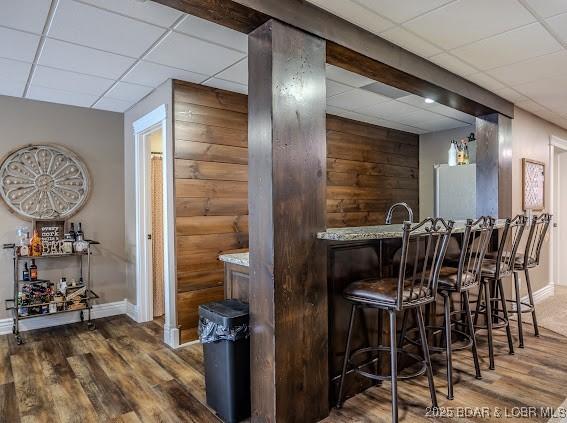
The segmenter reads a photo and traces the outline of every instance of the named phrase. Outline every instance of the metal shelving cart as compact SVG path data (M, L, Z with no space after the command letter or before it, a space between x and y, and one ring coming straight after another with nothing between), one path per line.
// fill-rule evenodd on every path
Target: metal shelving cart
M99 298L91 289L91 260L92 250L90 246L100 244L95 241L88 241L89 244L86 252L78 252L67 254L49 254L38 256L18 256L15 244L8 244L4 245L4 249L13 249L14 294L14 298L5 300L6 310L11 310L13 315L13 326L12 331L15 336L18 345L24 343L19 333L19 321L32 318L50 316L66 313L79 311L81 322L85 322L85 311L87 315L87 326L89 330L95 330L95 325L91 320L92 300ZM62 310L58 310L53 312L23 315L20 313L22 305L20 305L18 300L22 285L29 284L50 284L52 281L43 279L34 281L25 281L20 279L21 270L20 262L33 259L37 261L60 259L70 259L71 257L80 259L80 273L79 280L83 280L83 284L76 285L68 288L75 289L80 289L85 287L85 295L80 300L80 307L76 307L70 308L69 301L65 298L62 302ZM24 307L32 308L49 306L50 302L46 303L36 303L25 305ZM84 261L86 258L86 276L84 270L85 266Z

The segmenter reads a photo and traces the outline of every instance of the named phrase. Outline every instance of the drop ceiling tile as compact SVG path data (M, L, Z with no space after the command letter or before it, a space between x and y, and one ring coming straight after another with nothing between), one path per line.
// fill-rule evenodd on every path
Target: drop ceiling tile
M82 2L91 4L98 7L107 9L146 22L164 27L170 27L183 13L179 11L152 1L126 0L82 0Z
M499 89L494 91L494 93L501 97L502 97L514 103L515 103L526 100L527 99L526 97L515 90L511 88L505 87L506 88Z
M453 50L452 53L458 57L470 63L474 63L480 70L485 70L507 65L561 50L562 46L538 23L536 23L517 29Z
M373 33L378 34L394 26L394 23L373 12L368 8L360 5L350 0L308 0L312 3L319 7L328 11L333 14L351 22Z
M567 43L567 13L564 13L553 17L546 20L547 23L555 33L565 43Z
M54 38L131 57L137 58L149 49L166 31L162 28L90 6L70 0L60 0L53 22L49 30L48 36Z
M134 59L111 53L104 52L81 46L61 41L50 39L46 39L38 64L43 65L111 79L117 79L124 74L127 69L135 63Z
M198 73L209 75L213 75L217 73L245 57L245 54L188 36L178 33L172 32L167 36L146 56L146 60L157 63Z
M40 38L39 36L34 35L18 31L0 27L0 57L32 63L36 53Z
M93 107L95 109L110 111L116 112L120 112L120 113L124 112L134 105L134 102L132 102L110 98L105 96L98 101Z
M425 58L441 53L443 51L430 43L406 30L401 27L395 27L380 34L381 37L405 49Z
M42 33L50 7L51 0L2 0L0 19L0 25L31 32L38 34Z
M567 98L567 75L561 75L563 76L540 80L513 87L518 91L540 104L561 114L567 112L567 103L564 98Z
M545 108L545 107L538 103L532 100L527 99L529 100L520 101L514 105L516 105L516 106L532 113L537 114L546 109Z
M467 79L488 90L493 91L506 87L502 83L491 77L482 72L474 74L466 76Z
M326 82L326 97L330 97L352 90L352 87L343 84L327 79Z
M404 123L399 119L404 116L419 111L420 109L408 104L393 100L388 99L389 101L374 104L355 110L358 112L372 116Z
M478 72L478 70L468 64L457 58L447 53L443 53L430 57L428 60L454 73L462 76L466 76Z
M57 69L41 66L37 66L32 79L32 85L44 87L59 90L69 91L100 96L114 83L114 80L88 75Z
M158 86L168 79L178 79L184 81L196 83L200 83L207 79L207 75L187 71L153 63L144 61L139 61L122 79L123 81L154 87Z
M226 90L243 94L247 94L248 90L247 85L240 84L238 83L217 78L211 78L202 84L208 86L215 88Z
M96 95L75 92L62 90L58 90L40 86L36 86L32 84L29 88L26 98L37 100L76 106L89 107L97 100L98 96Z
M31 64L7 59L0 59L0 95L21 97L24 91L31 68Z
M141 85L128 83L120 81L109 90L105 95L105 97L128 102L135 103L143 98L153 90L153 88Z
M235 49L240 51L246 53L248 48L248 35L200 18L192 15L187 15L175 28L175 30L191 36L222 45L223 46Z
M519 85L540 79L543 79L561 74L567 67L567 51L562 50L558 52L534 58L521 62L510 65L497 68L487 71L488 74L498 79L511 86Z
M247 58L246 58L231 66L225 70L214 76L224 80L235 82L244 85L248 85L248 62Z
M414 94L404 97L398 99L398 101L435 113L442 116L447 117L454 119L459 120L466 123L475 123L475 117L460 111L436 102L434 103L425 103L423 98Z
M352 90L331 97L327 99L327 104L333 106L352 111L359 111L377 104L391 101L391 99L371 92L360 89L352 89Z
M405 0L401 1L397 0L354 0L359 4L363 5L379 14L396 22L400 23L416 17L424 13L448 3L453 0Z
M445 49L450 49L482 39L535 21L535 17L516 0L473 0L458 0L415 19L405 23L404 26L425 39Z
M567 12L567 2L564 0L525 0L528 5L537 13L542 17L546 18L557 14Z
M375 82L375 81L369 78L362 76L339 67L333 65L327 64L326 67L326 77L331 80L357 88L368 85Z

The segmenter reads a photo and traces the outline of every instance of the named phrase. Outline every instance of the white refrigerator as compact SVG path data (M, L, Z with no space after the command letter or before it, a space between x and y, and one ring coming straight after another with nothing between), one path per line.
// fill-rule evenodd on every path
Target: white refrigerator
M476 217L476 165L474 164L455 166L450 166L446 164L434 165L434 186L435 191L434 212L435 216L455 220L462 220Z

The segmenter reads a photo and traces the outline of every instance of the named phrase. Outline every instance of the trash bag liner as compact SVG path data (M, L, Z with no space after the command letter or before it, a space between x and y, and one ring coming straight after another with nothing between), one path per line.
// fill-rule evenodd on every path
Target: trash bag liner
M240 339L247 339L249 336L249 323L248 304L235 300L225 300L223 301L210 303L199 306L199 338L201 343L204 344L222 341L236 341Z

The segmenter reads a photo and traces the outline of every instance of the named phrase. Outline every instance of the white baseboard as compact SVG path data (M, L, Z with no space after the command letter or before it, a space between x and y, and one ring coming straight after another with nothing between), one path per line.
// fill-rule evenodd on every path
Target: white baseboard
M554 296L555 292L555 286L553 283L549 283L549 284L545 286L534 292L533 291L533 295L534 303L537 303L536 304L550 297ZM529 296L525 295L527 296L522 297L521 300L523 302L529 302Z
M125 300L126 304L126 315L136 322L139 322L138 307L136 304L133 304L129 301Z
M53 315L47 315L35 318L23 320L19 321L19 329L21 332L31 330L80 322L80 311ZM92 308L92 318L94 319L123 314L127 313L127 300L123 300L115 302L100 304L94 304ZM5 319L0 319L0 335L12 333L13 318L7 318Z

